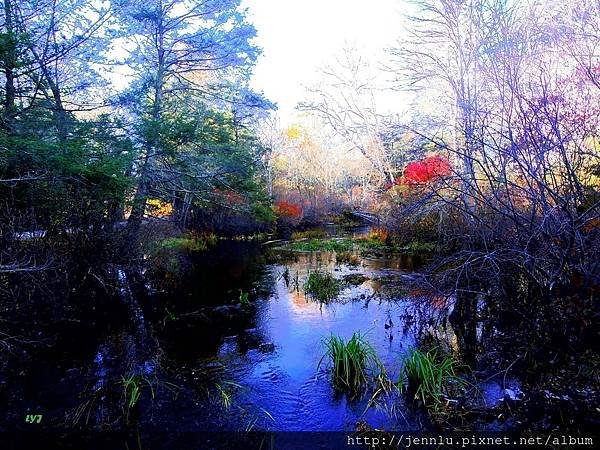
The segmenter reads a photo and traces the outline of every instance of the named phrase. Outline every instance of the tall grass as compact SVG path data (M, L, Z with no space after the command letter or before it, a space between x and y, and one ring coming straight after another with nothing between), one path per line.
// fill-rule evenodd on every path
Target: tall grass
M353 393L357 393L363 386L367 384L372 375L384 373L384 368L375 350L364 338L360 333L353 333L352 337L347 342L341 336L332 335L324 340L326 352L318 363L319 369L324 360L328 359L332 366L332 383L337 390Z
M217 242L218 238L215 234L211 233L195 234L197 233L187 233L181 236L168 237L158 242L158 249L167 250L186 251L191 253L203 251L207 250L210 246L214 246Z
M233 403L233 395L237 389L243 388L242 386L232 381L225 381L221 384L215 384L220 402L225 410L229 410Z
M295 241L290 244L290 249L297 251L325 251L338 252L351 251L354 246L354 242L350 239L344 238L346 239L312 239L304 241Z
M408 357L404 360L401 373L402 379L398 382L400 390L414 394L414 398L419 400L427 407L437 408L444 404L444 399L454 394L461 388L467 385L466 381L456 374L460 366L457 360L450 355L439 355L435 349L424 352L418 349L410 349Z
M292 240L307 239L318 239L327 238L327 233L322 229L310 229L312 230L298 231L292 233Z
M312 298L322 303L327 303L329 302L339 295L342 287L342 282L334 277L331 273L322 271L309 272L304 284L304 292Z
M431 253L435 252L438 247L436 243L428 242L417 241L413 241L408 244L406 248L408 252L414 254Z
M240 290L239 301L242 307L245 308L249 308L250 306L250 300L249 293L244 291Z
M154 400L154 390L151 381L141 375L130 375L126 377L122 377L121 384L123 391L122 397L123 405L123 409L125 417L125 421L129 423L131 411L137 406L145 386L149 389Z

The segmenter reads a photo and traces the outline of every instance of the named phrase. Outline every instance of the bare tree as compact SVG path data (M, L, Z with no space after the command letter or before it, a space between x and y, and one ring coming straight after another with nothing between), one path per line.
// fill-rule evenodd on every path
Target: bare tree
M397 175L396 170L384 147L380 133L383 127L383 117L378 111L375 92L377 88L369 66L356 50L346 48L334 64L320 69L321 80L318 85L312 86L309 90L310 100L300 103L298 109L315 113L325 121L335 133L350 149L357 150L365 157L379 174L382 182L393 182Z
M485 1L475 0L462 1L450 0L418 0L414 2L419 13L410 18L408 32L409 38L401 41L397 47L390 50L391 61L390 68L395 74L398 88L421 92L434 85L440 107L449 109L451 113L446 115L448 120L446 126L452 136L451 146L456 150L457 160L463 167L466 191L474 178L473 155L480 147L477 135L479 125L482 91L484 87L481 76L481 50L486 31L482 26L484 6ZM474 206L467 203L468 197L463 198L465 208L469 209ZM445 98L447 102L439 102Z
M600 98L592 75L581 69L581 61L594 61L595 44L592 32L587 36L588 42L578 42L578 55L567 52L569 33L558 32L550 5L522 3L509 8L505 2L440 0L419 3L429 15L416 21L424 27L416 36L426 36L451 55L427 46L398 50L395 54L404 61L401 79L410 86L427 87L426 80L444 79L451 99L457 104L456 138L449 140L414 129L440 151L449 152L455 164L452 176L440 177L425 185L412 187L414 196L400 208L406 217L424 216L434 211L443 211L446 219L439 226L442 241L457 251L433 268L457 293L456 312L471 317L476 313L476 294L502 293L504 301L526 318L556 293L576 280L589 287L598 282L600 266L595 255L600 247L598 220L600 216L597 171L600 161L597 137L599 126Z

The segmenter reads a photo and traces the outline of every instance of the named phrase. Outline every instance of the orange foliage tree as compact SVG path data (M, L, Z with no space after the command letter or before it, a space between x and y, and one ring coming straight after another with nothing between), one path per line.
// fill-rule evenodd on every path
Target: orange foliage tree
M281 218L294 220L296 219L300 219L303 213L301 206L295 203L286 201L277 201L275 204L275 211L277 215Z

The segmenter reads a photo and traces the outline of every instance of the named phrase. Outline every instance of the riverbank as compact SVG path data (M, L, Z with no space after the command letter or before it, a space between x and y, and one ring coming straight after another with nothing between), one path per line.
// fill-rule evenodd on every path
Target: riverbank
M561 346L549 364L532 366L532 358L543 360L527 342L528 334L518 332L519 322L496 322L482 311L475 326L451 319L455 299L425 282L426 257L415 254L372 255L364 230L353 235L303 240L276 248L254 240L214 240L201 248L180 237L159 248L178 260L177 268L163 262L160 271L149 258L143 271L107 266L108 284L90 284L65 300L72 312L59 322L48 323L48 315L33 303L17 321L22 324L38 323L39 339L13 345L18 352L5 361L0 395L6 404L3 428L23 428L22 414L41 414L44 418L39 430L117 430L166 428L175 432L211 430L236 431L268 430L353 431L359 429L430 431L460 430L517 432L562 430L591 433L598 424L598 391L590 381L598 377L598 361L593 353L564 355ZM331 378L335 367L323 360L329 338L335 335L346 342L358 333L379 362L375 367L364 366L368 376L357 393L337 389ZM415 349L434 352L432 368L451 357L453 375L444 379L435 397L415 398L415 385L406 380L406 361ZM317 239L319 250L294 248L294 243L313 245ZM319 293L324 279L326 296Z

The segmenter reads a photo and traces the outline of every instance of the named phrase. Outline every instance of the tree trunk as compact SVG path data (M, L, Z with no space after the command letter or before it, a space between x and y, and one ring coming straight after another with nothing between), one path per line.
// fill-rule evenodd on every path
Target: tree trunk
M128 220L127 231L130 237L135 240L139 231L144 215L147 203L148 195L151 189L150 181L150 177L152 170L153 161L158 151L159 142L156 133L153 133L146 143L146 154L141 165L139 185L135 195L130 216ZM154 96L151 114L152 121L154 126L159 126L161 119L163 93L165 75L164 62L164 30L161 22L158 26L157 31L157 46L158 64L154 86Z
M142 179L140 182L133 201L132 208L127 224L127 233L131 238L136 239L144 217L147 203L148 187L147 182L143 180L144 176L142 174Z
M8 43L6 51L6 55L4 63L5 86L4 113L2 119L2 127L10 134L13 130L13 122L15 111L16 92L14 71L16 64L16 39L14 31L12 5L10 0L4 0L5 26L5 30L8 37Z

